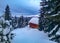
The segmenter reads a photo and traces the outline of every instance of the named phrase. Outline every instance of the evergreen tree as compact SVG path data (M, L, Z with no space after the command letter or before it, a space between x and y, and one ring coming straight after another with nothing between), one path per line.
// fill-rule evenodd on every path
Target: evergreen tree
M9 6L7 5L5 9L5 15L4 16L5 20L11 20L11 15Z
M56 32L58 32L59 28L60 28L60 20L59 19L60 19L60 0L42 0L41 4L42 7L40 11L40 17L39 18L40 21L39 21L40 28L43 27L43 29L47 32L48 32L48 36L52 37L51 40L57 41L58 43L60 43L59 38L60 38L60 35L56 35ZM43 17L41 15L43 15ZM44 21L42 21L44 19ZM41 26L41 25L43 25ZM43 23L43 24L42 24ZM46 28L45 28L46 27ZM53 37L54 36L54 37Z
M28 18L26 16L25 21L25 25L28 25Z
M0 19L0 38L1 36L0 41L2 43L10 43L11 39L10 37L13 37L11 36L11 32L13 29L11 28L13 28L11 24L9 23L12 21L5 20L2 16ZM5 37L5 38L4 39L4 37Z
M44 0L40 0L43 2L40 2L40 6L41 6L40 12L39 23L39 27L40 29L38 30L44 30L45 24L45 20L47 22L45 19L45 15L49 13L47 12L50 11L49 6L48 5L49 1Z
M18 20L18 27L23 27L24 25L24 17L22 15Z
M15 16L12 21L12 25L14 28L15 29L16 29L18 25L17 21L17 17Z

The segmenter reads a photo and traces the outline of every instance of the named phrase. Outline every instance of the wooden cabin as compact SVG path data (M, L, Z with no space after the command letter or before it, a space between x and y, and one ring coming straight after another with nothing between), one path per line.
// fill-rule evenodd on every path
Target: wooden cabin
M29 27L36 29L40 28L39 27L39 22L38 24L39 20L38 18L32 18L29 22Z

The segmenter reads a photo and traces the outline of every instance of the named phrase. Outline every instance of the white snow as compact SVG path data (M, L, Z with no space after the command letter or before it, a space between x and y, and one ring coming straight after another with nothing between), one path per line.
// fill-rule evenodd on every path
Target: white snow
M44 7L48 7L48 5L44 5L46 6L42 6Z
M13 38L12 43L56 43L51 41L50 41L47 35L48 34L46 34L42 31L38 31L40 30L29 28L27 25L27 27L14 30L15 31L12 31L13 34L14 32L16 36Z
M54 30L50 31L50 33L48 34L50 34L59 26L57 25L52 29Z
M51 39L55 37L55 35L54 35L49 38L50 39Z
M59 29L56 34L56 35L60 35L60 27Z
M8 20L6 20L5 23L9 25L10 25L10 24Z
M28 22L30 23L39 24L39 18L37 17L34 18L34 17Z
M6 27L3 31L4 36L5 35L9 33L10 32L10 28L8 27Z
M51 11L47 12L50 13L51 13Z
M55 15L50 15L52 16L56 16L60 14L53 14Z

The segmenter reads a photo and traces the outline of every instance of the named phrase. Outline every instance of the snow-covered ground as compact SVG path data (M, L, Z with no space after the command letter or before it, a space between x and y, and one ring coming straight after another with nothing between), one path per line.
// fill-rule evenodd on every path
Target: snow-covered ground
M42 31L40 31L37 29L29 28L31 27L27 26L24 28L20 28L19 30L19 28L11 32L14 33L16 36L13 38L12 43L56 43L51 41L50 41L47 35L47 34Z

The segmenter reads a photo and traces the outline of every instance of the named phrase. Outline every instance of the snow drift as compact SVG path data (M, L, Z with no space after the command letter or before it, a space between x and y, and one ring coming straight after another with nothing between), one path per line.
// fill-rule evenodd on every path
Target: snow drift
M38 31L40 30L29 28L27 25L27 27L19 29L17 29L11 32L14 33L16 34L14 35L16 35L12 41L12 43L56 43L51 41L50 41L47 35L48 34L46 34L42 31Z

